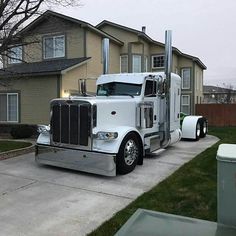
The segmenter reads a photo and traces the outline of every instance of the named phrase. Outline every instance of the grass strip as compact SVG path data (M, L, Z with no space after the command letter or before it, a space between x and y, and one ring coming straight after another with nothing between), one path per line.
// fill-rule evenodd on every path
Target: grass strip
M28 142L14 141L5 141L1 140L0 143L0 153L4 152L18 149L28 147L32 145L32 144Z

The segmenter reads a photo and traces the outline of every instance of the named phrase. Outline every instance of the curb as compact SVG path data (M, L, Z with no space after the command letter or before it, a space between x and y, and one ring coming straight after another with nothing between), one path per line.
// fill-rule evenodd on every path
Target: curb
M23 148L13 150L0 153L0 161L3 160L11 158L25 154L29 153L34 152L35 148L35 146L33 143L31 146Z

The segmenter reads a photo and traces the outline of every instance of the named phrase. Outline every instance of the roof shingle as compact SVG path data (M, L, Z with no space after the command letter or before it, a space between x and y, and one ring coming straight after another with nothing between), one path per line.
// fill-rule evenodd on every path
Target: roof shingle
M67 69L76 65L78 65L86 61L91 58L85 57L81 57L83 58L65 59L57 59L48 61L44 61L31 63L24 63L16 64L12 65L7 68L0 70L0 78L20 77L31 76L43 75L56 74L60 74L63 70Z

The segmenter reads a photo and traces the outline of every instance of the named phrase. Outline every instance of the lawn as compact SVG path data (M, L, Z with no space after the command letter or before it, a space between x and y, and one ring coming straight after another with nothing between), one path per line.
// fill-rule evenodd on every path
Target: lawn
M119 229L138 208L143 208L151 210L164 212L213 221L217 221L217 214L216 210L217 204L217 181L216 154L219 144L224 143L236 143L236 127L224 128L211 128L209 131L210 134L219 137L220 141L197 156L191 161L184 165L177 171L165 180L160 183L151 190L143 194L128 206L119 212L112 218L103 224L96 230L88 235L93 236L99 236L114 235Z
M1 140L0 143L0 153L12 150L23 148L33 145L31 143L27 142L11 141L5 141Z

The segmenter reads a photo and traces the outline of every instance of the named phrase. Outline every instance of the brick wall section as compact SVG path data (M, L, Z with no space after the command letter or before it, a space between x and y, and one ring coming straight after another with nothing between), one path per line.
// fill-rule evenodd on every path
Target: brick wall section
M236 126L236 104L197 104L196 107L196 115L200 115L204 116L208 119L209 125L210 126L218 126L222 127L231 126Z

